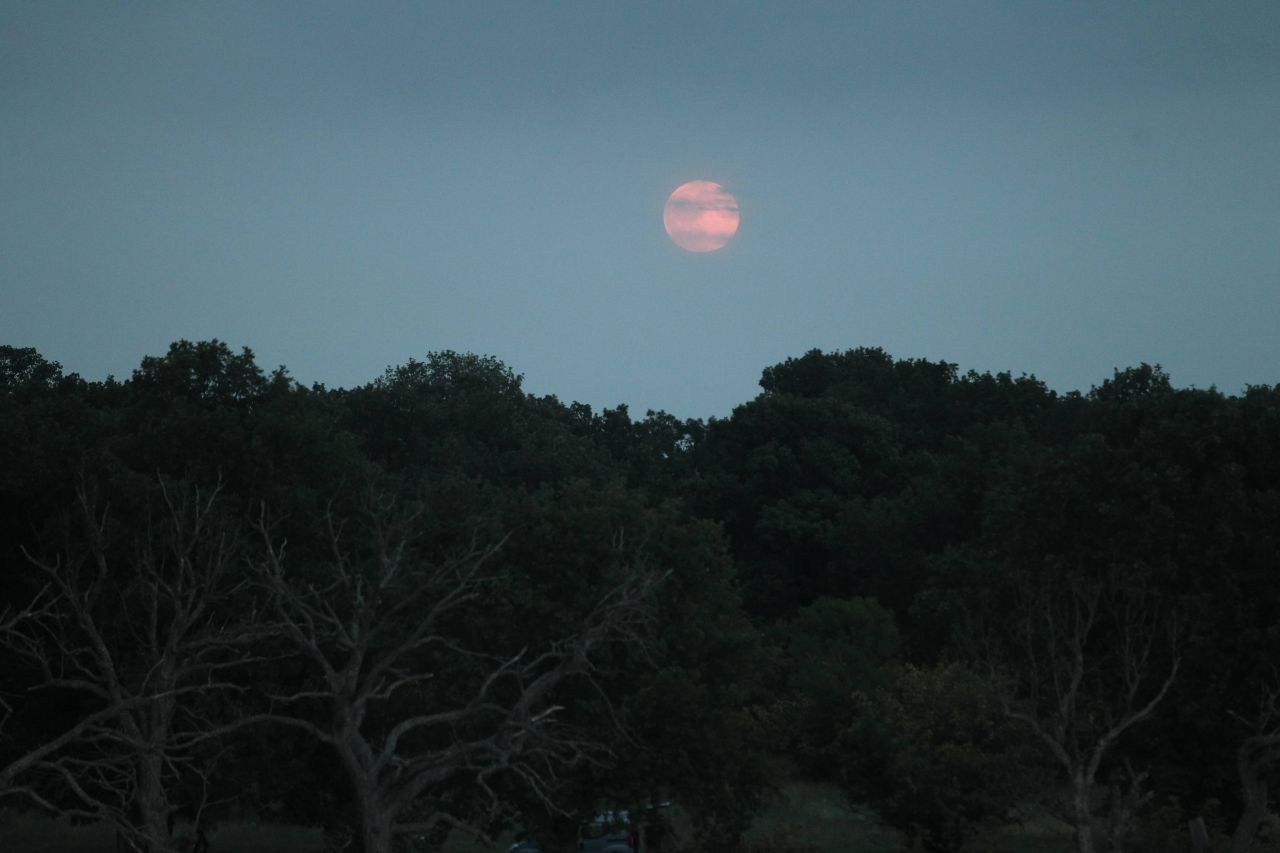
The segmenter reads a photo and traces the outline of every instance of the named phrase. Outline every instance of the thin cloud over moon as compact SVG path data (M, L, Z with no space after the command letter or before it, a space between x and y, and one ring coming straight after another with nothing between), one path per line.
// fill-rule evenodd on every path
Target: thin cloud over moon
M681 185L672 192L664 207L664 226L671 239L680 247L690 252L709 252L723 248L735 235L739 227L740 215L737 201L721 184L704 180L695 180Z

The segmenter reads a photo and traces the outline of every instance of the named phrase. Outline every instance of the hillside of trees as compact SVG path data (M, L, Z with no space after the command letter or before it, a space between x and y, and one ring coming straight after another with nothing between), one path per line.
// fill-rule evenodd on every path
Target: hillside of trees
M110 824L123 851L199 852L205 827L232 814L251 814L324 829L335 851L433 850L456 827L493 834L517 826L547 852L573 849L578 821L603 809L677 804L693 829L678 841L653 820L649 848L729 850L787 772L836 785L902 832L916 850L957 851L981 832L1040 809L1071 825L1076 851L1260 851L1275 819L1268 796L1280 756L1280 385L1249 387L1237 395L1176 386L1158 366L1121 369L1086 393L1056 393L1032 377L959 371L952 363L897 359L878 349L807 353L763 370L759 394L719 420L591 407L527 393L513 369L489 357L437 351L351 389L309 388L218 341L178 342L122 380L86 381L31 349L0 346L0 804Z

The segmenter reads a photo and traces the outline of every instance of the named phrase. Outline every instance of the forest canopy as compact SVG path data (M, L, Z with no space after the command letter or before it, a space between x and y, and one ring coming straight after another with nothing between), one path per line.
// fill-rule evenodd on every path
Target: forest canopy
M318 827L368 853L436 843L455 826L489 833L518 826L548 850L572 843L577 820L603 809L677 803L692 828L683 839L653 831L653 847L722 848L739 836L786 773L837 785L926 850L952 851L1032 807L1069 823L1077 850L1153 850L1182 849L1255 849L1280 761L1280 444L1280 386L1250 386L1238 394L1177 386L1158 365L1120 369L1086 392L1057 393L1029 375L979 373L869 348L807 353L763 369L760 393L724 418L694 419L587 406L525 392L520 375L493 357L445 351L413 358L356 388L307 387L218 340L175 343L121 380L87 381L31 349L0 346L0 784L2 802L109 824L131 851L198 850L204 824L236 810Z

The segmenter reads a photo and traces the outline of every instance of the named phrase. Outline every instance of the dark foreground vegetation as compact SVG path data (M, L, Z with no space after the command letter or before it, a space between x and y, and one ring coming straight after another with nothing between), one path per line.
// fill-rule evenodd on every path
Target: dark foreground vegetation
M319 830L332 850L433 850L457 827L494 834L517 828L548 850L573 848L578 821L608 807L644 815L648 848L732 850L788 774L838 787L922 850L949 851L1033 815L1064 820L1077 851L1264 850L1280 738L1280 387L1250 387L1238 396L1178 387L1149 365L1120 371L1086 394L1055 394L1033 378L967 373L948 363L894 359L878 349L808 354L764 370L761 394L721 421L602 410L524 393L518 376L494 359L446 352L408 363L357 389L306 388L218 342L176 343L122 381L86 382L30 349L0 348L0 804L108 827L120 851L201 851L213 828L252 818Z

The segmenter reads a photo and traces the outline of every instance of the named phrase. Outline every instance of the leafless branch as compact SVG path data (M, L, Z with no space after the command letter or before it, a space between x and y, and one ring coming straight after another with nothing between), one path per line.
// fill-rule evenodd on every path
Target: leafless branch
M70 691L93 701L88 712L67 729L35 746L0 770L0 788L69 814L109 822L136 846L167 844L174 783L185 776L203 779L207 771L196 749L239 727L239 720L217 722L196 705L244 689L224 674L261 659L248 648L263 632L255 611L236 614L229 602L246 588L232 571L243 564L243 542L221 515L221 485L206 490L158 479L151 509L133 538L111 539L124 531L87 481L77 484L75 506L63 519L61 543L45 551L23 550L32 570L44 579L44 586L23 611L0 620L0 643L40 674L29 695L51 690ZM57 800L42 791L54 788L62 794Z
M518 780L536 797L550 804L563 767L602 757L603 747L560 723L563 708L553 700L556 690L567 678L591 676L595 651L608 642L630 642L640 647L651 623L647 603L665 574L647 569L642 560L619 563L618 582L601 594L576 631L542 648L501 652L474 646L454 632L454 623L495 589L496 576L485 573L502 555L507 537L482 545L475 536L450 554L432 554L418 536L419 506L401 506L382 492L370 491L358 513L342 517L331 502L320 522L327 538L328 561L307 567L306 577L322 577L323 590L302 579L302 568L286 563L286 546L262 512L255 526L262 545L257 574L271 595L274 622L312 668L311 683L277 697L261 717L302 729L336 749L360 800L369 843L397 832L422 832L457 819L442 812L424 820L405 820L426 793L451 780L469 779L496 802L495 780L499 775ZM455 677L443 684L431 661L465 674L472 686L463 694Z
M1024 576L1016 586L1013 612L979 619L981 641L969 643L998 690L1007 716L1023 723L1044 746L1071 782L1074 797L1068 811L1079 836L1093 833L1093 793L1102 763L1125 732L1150 717L1172 688L1180 667L1176 619L1147 587L1115 569L1091 577L1078 565L1074 571L1049 567L1036 578ZM1126 832L1134 810L1143 802L1140 790L1144 774L1129 773L1133 783L1127 794L1114 796L1113 832ZM1156 655L1161 638L1168 641L1168 655Z

